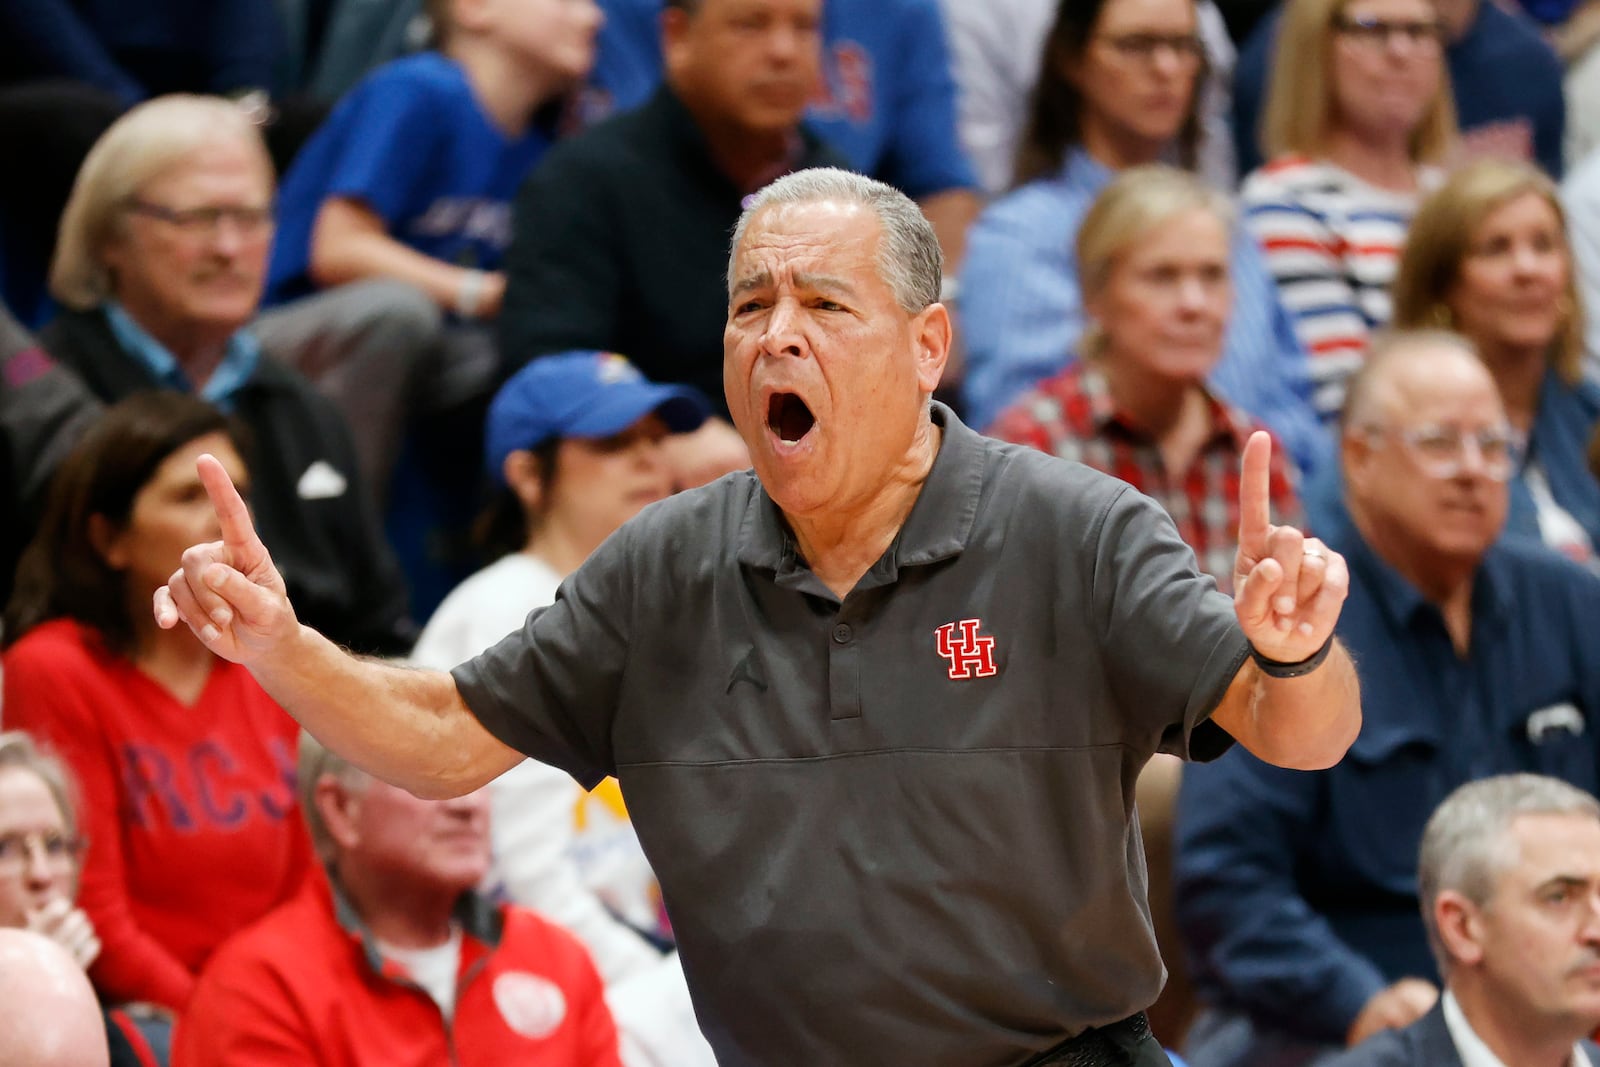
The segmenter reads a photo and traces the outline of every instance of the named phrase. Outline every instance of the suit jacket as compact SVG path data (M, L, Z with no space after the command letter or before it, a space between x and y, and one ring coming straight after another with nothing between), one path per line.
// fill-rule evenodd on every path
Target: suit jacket
M1405 1029L1384 1031L1342 1054L1321 1064L1321 1067L1461 1067L1461 1059L1448 1030L1441 1000L1429 1013ZM1600 1065L1600 1049L1586 1040L1581 1045L1592 1064Z

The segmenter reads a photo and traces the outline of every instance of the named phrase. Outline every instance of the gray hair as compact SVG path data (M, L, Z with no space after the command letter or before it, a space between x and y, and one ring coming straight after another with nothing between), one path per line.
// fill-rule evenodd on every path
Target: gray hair
M1447 975L1453 963L1439 935L1433 910L1442 891L1456 891L1480 908L1490 899L1497 876L1517 862L1515 841L1509 836L1512 823L1519 817L1530 815L1581 815L1600 821L1600 799L1559 779L1520 772L1472 781L1454 790L1433 813L1424 830L1420 849L1418 887L1422 916L1429 943L1442 975Z
M882 231L878 259L879 274L892 291L898 304L910 314L916 314L939 300L942 278L942 253L932 226L914 201L888 184L838 168L813 168L795 172L774 181L750 197L733 231L728 268L728 282L731 295L735 257L753 217L768 206L834 202L865 207L878 219Z
M136 105L110 126L89 151L79 170L59 225L57 247L49 272L50 293L66 307L86 311L111 297L114 281L101 253L123 223L124 209L144 186L199 149L218 140L233 139L254 148L270 187L274 171L261 134L244 108L223 98L173 93Z
M1420 348L1454 349L1480 363L1481 359L1476 345L1464 335L1444 329L1399 329L1380 332L1372 341L1362 365L1349 380L1341 416L1341 426L1347 430L1366 428L1376 419L1380 396L1380 386L1388 377L1394 366Z
M317 787L323 777L332 776L348 788L355 788L371 780L368 775L345 759L324 746L308 732L302 729L299 738L297 766L297 784L301 809L316 854L324 863L331 864L337 859L337 846L316 802Z
M43 782L57 805L65 831L71 836L77 836L77 822L72 779L62 762L54 756L40 751L33 739L27 734L19 730L0 732L0 772L14 767L33 773Z

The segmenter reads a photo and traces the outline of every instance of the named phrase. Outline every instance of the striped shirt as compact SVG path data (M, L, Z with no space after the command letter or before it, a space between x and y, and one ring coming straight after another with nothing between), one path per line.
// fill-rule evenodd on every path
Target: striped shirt
M1194 550L1199 568L1214 578L1222 591L1231 593L1238 543L1240 474L1244 446L1253 431L1263 428L1243 413L1208 396L1211 427L1206 440L1186 470L1168 470L1156 440L1117 410L1104 375L1094 366L1081 360L1064 372L1038 384L1007 409L989 431L989 435L1078 462L1123 480L1160 503L1172 518L1182 539ZM1275 439L1269 474L1269 497L1275 522L1304 526L1290 459Z
M1421 194L1417 192L1398 192L1377 188L1332 163L1285 155L1249 175L1240 192L1248 228L1255 234L1303 345L1310 354L1314 406L1325 419L1335 418L1342 406L1346 381L1363 360L1373 331L1386 327L1391 315L1390 289L1408 228ZM1418 172L1419 189L1426 191L1437 185L1442 175L1435 167L1421 167Z

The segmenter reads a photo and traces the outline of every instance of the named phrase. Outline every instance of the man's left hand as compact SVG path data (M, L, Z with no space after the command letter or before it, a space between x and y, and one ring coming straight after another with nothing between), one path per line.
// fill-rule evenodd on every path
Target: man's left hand
M1331 636L1350 583L1344 557L1294 527L1273 525L1270 520L1270 485L1271 437L1264 431L1256 431L1245 446L1241 472L1239 546L1234 572L1235 613L1246 637L1262 656L1288 664L1313 656Z

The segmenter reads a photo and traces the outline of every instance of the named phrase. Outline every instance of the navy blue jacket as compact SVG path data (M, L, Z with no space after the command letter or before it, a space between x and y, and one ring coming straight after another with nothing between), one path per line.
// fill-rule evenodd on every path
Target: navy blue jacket
M1494 774L1527 771L1556 776L1594 793L1600 784L1600 578L1543 548L1507 539L1491 547L1480 566L1473 594L1469 658L1457 657L1438 610L1364 545L1347 521L1321 534L1349 560L1352 587L1336 631L1355 659L1361 680L1364 723L1345 760L1325 771L1301 772L1272 767L1237 747L1212 764L1187 767L1179 803L1176 863L1179 921L1200 990L1208 999L1314 1040L1340 1041L1367 998L1403 975L1435 977L1419 914L1415 872L1422 827L1433 809L1460 783Z

